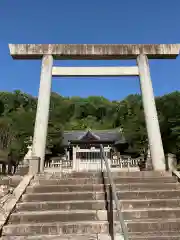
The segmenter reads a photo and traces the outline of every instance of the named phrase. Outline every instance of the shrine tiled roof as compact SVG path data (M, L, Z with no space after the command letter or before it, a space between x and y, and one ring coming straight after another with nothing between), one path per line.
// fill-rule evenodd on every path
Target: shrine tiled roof
M104 141L109 141L113 143L117 142L121 143L119 142L125 143L126 141L122 133L121 129L117 128L116 129L104 130L86 130L82 131L77 130L71 131L64 131L63 138L63 145L68 145L69 142L76 141L86 140L85 139L92 141L91 140Z

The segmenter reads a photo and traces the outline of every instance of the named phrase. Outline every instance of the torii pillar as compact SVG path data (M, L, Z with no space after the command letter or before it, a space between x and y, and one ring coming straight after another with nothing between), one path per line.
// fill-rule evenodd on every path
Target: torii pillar
M40 162L40 171L43 171L44 167L44 160L46 148L46 143L48 126L49 112L50 99L51 93L52 77L52 73L53 59L52 55L43 55L42 59L42 63L40 81L39 93L37 107L35 124L34 131L33 146L32 151L32 155L40 157L41 161Z
M170 59L175 58L179 55L180 44L133 44L113 44L115 45L107 44L103 45L103 44L96 45L92 44L39 44L9 44L10 53L14 59L42 59L42 63L40 83L35 126L33 144L33 156L41 158L40 170L43 171L47 132L48 124L51 89L51 83L53 63L53 58L58 59L133 59L137 59L138 68L124 68L116 67L112 74L112 69L106 71L101 69L101 72L104 71L110 75L137 75L136 72L140 77L140 83L144 108L150 151L154 170L165 171L165 160L164 153L158 120L150 74L149 70L148 59ZM95 69L94 71L98 76L104 74L99 74L99 70ZM92 70L89 74L93 75Z

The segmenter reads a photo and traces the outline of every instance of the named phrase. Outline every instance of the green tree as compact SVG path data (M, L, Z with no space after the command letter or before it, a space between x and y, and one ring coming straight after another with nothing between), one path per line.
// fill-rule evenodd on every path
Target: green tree
M83 130L88 128L95 129L107 129L123 127L124 133L126 138L129 142L130 149L139 153L145 152L147 148L147 134L141 96L137 94L127 96L123 101L112 101L100 96L91 96L86 98L76 97L63 97L58 94L53 92L51 96L49 124L47 142L48 148L55 152L61 151L62 136L63 130ZM27 150L27 138L33 135L37 101L38 100L34 97L17 90L13 92L1 92L0 95L0 149L13 149L16 151L25 153ZM180 153L180 92L174 92L163 96L156 98L156 102L164 148L166 153L171 152L176 154Z

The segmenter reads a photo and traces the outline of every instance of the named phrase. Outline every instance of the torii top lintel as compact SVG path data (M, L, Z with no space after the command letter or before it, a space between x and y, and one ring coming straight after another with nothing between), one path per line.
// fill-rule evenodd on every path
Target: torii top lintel
M148 58L155 59L170 59L175 58L179 55L180 49L180 44L9 44L10 54L15 59L41 59L43 55L48 54L53 55L54 59L114 59L134 59L140 54L147 54Z

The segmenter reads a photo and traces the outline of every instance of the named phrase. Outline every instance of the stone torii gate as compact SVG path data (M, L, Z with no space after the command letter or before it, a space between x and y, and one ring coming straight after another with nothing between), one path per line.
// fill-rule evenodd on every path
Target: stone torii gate
M178 56L180 48L180 44L146 44L148 45L141 44L137 45L131 44L113 44L115 45L107 44L103 45L85 44L9 44L10 54L15 59L42 59L41 75L37 108L36 119L34 131L33 146L33 155L41 159L40 171L43 171L48 122L49 114L49 109L51 90L51 82L52 76L64 76L69 77L76 76L80 77L87 76L95 77L96 76L139 76L146 124L152 162L154 170L165 171L165 159L161 136L152 85L149 68L148 59L172 59ZM88 59L92 60L107 59L137 59L137 66L131 67L57 67L53 67L53 59L59 60L64 59Z

